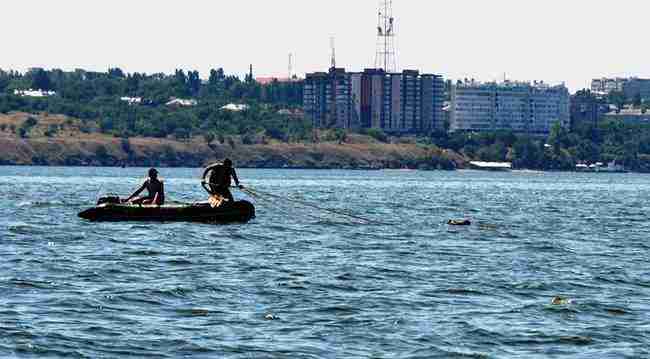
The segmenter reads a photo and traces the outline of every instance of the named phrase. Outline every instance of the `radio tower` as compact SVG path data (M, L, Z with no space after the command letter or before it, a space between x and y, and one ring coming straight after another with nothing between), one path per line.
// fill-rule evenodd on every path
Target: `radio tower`
M394 27L395 23L392 10L392 0L381 0L379 4L377 33L377 47L375 63L375 68L379 69L383 69L387 72L396 72L397 70L395 43L395 34Z

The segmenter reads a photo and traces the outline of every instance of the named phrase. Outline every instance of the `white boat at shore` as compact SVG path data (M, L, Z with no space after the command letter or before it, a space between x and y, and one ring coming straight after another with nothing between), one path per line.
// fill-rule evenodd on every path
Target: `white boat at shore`
M611 161L606 165L601 162L594 163L589 165L582 163L576 165L575 169L579 172L607 173L625 173L629 172L624 168L624 166L619 164L615 161Z
M478 170L497 171L512 171L512 163L508 162L490 162L476 161L472 161L468 164L470 164L470 168Z

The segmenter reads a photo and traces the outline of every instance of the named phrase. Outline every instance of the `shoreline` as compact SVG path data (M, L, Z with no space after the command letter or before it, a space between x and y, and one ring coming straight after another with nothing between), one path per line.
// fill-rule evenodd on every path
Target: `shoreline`
M46 113L32 114L15 112L7 115L0 115L0 165L16 166L115 167L185 167L200 168L225 158L231 158L239 168L264 169L355 170L450 170L469 169L476 156L443 148L417 138L390 138L382 142L368 135L353 133L346 134L345 139L337 139L322 134L307 142L284 142L270 138L263 133L253 136L254 140L237 135L221 136L205 136L197 134L185 139L170 137L121 137L101 132L96 128L78 119ZM650 166L637 166L629 173L650 173ZM35 119L28 131L19 132L14 129L21 128L31 117ZM531 171L554 172L559 170L516 168L512 171ZM591 173L563 168L561 172ZM505 161L513 161L507 156Z
M319 167L258 167L236 166L237 169L254 170L298 170L321 171L344 171L377 172L381 171L402 172L411 172L415 171L430 172L465 172L488 173L538 174L567 173L574 174L583 174L588 175L595 174L599 175L606 174L614 174L618 175L631 174L639 174L646 175L650 173L646 172L634 171L617 172L593 171L595 172L552 170L515 169L510 171L499 171L481 170L469 168L459 168L451 170L442 169L394 168L345 168L333 167L329 168ZM148 165L121 166L103 165L67 165L29 164L0 164L0 168L5 167L22 167L65 168L103 168L126 169L130 168L139 169L146 169L152 167L160 169L203 169L203 166L166 166Z

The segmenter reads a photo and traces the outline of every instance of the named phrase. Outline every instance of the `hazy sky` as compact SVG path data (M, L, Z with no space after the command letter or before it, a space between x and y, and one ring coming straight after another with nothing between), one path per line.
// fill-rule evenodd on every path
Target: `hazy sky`
M227 73L245 74L250 63L254 65L255 76L286 76L289 51L295 54L295 69L298 74L325 69L329 66L329 37L336 36L337 65L353 70L374 66L377 14L377 0L74 0L3 0L0 9L0 68L24 70L30 67L105 70L109 67L119 67L128 72L173 72L175 68L198 69L205 78L210 68L223 67ZM650 48L648 44L650 1L643 0L395 0L394 7L398 37L397 43L399 67L443 74L446 78L502 79L505 72L511 80L542 80L552 83L566 82L572 90L587 87L592 76L631 76L650 77Z

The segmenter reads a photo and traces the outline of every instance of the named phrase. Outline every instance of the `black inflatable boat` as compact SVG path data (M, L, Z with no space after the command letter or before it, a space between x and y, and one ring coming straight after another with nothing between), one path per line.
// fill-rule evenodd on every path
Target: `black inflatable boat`
M245 223L255 217L255 208L249 201L239 201L214 208L208 203L180 204L167 204L162 206L123 204L115 200L102 198L97 206L81 212L77 216L90 221L107 222L136 221L153 222L192 222L215 223Z

